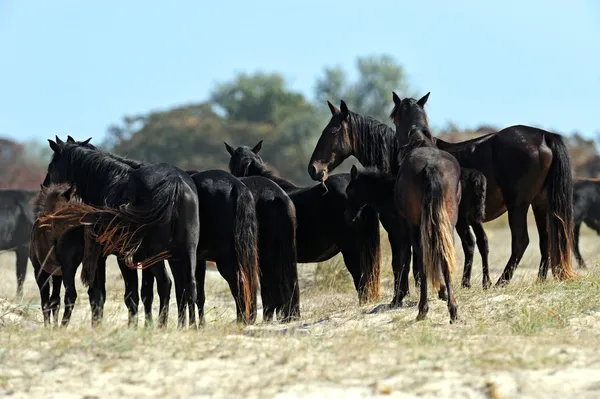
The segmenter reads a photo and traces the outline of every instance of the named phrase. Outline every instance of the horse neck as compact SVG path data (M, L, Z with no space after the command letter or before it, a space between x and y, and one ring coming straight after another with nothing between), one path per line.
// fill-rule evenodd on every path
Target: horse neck
M368 179L367 189L368 203L380 212L394 212L394 206L393 197L395 182L395 178L393 174L382 174L373 175L363 178Z
M375 120L359 114L351 113L350 120L350 134L352 142L353 154L364 167L374 167L383 172L397 173L399 166L397 156L399 148L394 131L386 125Z
M248 175L261 176L266 178L274 182L284 190L284 191L297 189L300 188L292 182L284 178L279 176L273 171L269 169L267 165L256 162L252 162L252 163L248 169Z
M83 202L99 206L107 203L113 205L117 202L122 201L121 194L125 189L132 168L126 164L102 153L106 158L102 158L99 162L95 162L81 158L78 160L71 160L69 178L69 182L77 187L77 193Z

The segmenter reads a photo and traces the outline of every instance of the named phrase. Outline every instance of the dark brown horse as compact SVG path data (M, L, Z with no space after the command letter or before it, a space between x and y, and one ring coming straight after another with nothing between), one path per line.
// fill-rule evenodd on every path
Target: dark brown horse
M529 242L526 219L528 208L532 204L540 238L541 257L539 279L545 280L549 264L556 278L563 280L574 276L570 259L573 225L572 198L572 180L569 155L560 135L531 127L518 125L509 127L498 132L460 143L450 143L434 138L435 145L456 157L462 167L479 170L487 178L485 221L493 220L508 211L512 240L512 254L496 285L502 285L510 280ZM308 172L314 180L323 181L331 171L352 154L365 166L374 166L395 174L400 166L397 159L399 148L392 129L373 119L350 111L343 101L339 110L329 103L333 116L318 141L308 166ZM396 108L402 101L394 94Z
M395 115L397 127L396 133L400 146L400 155L401 159L394 188L394 201L398 214L406 220L410 230L411 244L416 255L414 268L420 271L421 282L418 320L424 319L428 311L427 280L437 289L443 280L447 290L448 304L451 323L457 318L457 307L450 278L455 267L455 254L453 238L453 232L457 222L461 197L461 186L460 182L461 170L457 160L451 155L435 147L428 125L424 108L424 100L404 99Z

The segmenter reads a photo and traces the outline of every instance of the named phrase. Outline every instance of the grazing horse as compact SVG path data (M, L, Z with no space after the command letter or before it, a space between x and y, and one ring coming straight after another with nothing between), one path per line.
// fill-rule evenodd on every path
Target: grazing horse
M497 132L460 143L450 143L434 138L437 147L455 156L462 167L474 169L483 173L487 180L486 194L485 221L491 221L508 211L512 240L512 254L496 285L504 285L510 280L529 242L526 219L528 207L532 204L540 238L541 260L539 278L545 281L549 263L555 276L561 280L573 276L570 257L573 225L572 202L572 180L569 155L560 135L527 126L512 126ZM353 154L363 166L372 166L396 174L399 166L398 156L399 148L392 129L374 119L350 111L342 100L340 109L328 103L333 115L318 141L308 166L308 172L313 180L321 181L345 159ZM394 101L396 106L402 102L394 92Z
M376 300L379 296L380 249L379 242L379 220L375 211L371 208L365 208L355 224L346 220L344 213L347 203L345 190L350 180L349 174L338 174L331 177L324 186L300 187L281 177L271 170L258 154L262 145L262 141L251 149L247 147L241 147L234 149L225 142L226 148L230 155L229 168L232 174L239 177L262 176L273 181L287 193L295 205L297 224L296 240L298 263L309 263L326 261L341 252L346 266L352 277L361 304L370 301Z
M394 189L396 176L373 167L359 170L354 165L351 169L351 181L346 190L349 204L347 210L349 219L354 219L365 205L370 205L379 213L381 222L386 231L396 236L407 235L406 221L397 214L394 202ZM472 170L461 169L461 185L462 191L456 227L459 232L459 227L468 231L469 225L473 226L474 230L481 233L477 240L483 261L483 281L484 287L490 283L487 258L487 237L481 225L484 217L485 191L485 177L479 172ZM405 270L394 268L394 296L389 307L394 308L401 307L403 298L408 292L408 264ZM470 276L473 258L465 258L463 284ZM413 270L416 281L418 277L418 271L413 265ZM465 248L465 254L472 253L473 248ZM406 236L405 240L409 241L411 237ZM476 245L472 240L470 245Z
M29 253L29 247L30 233L34 222L34 218L31 209L30 202L36 194L36 191L7 189L2 189L0 192L0 251L14 250L16 255L17 297L22 297L23 293L23 285L27 271L27 261Z
M600 179L581 178L577 178L574 183L573 196L574 224L574 253L580 267L585 269L586 265L580 252L579 245L579 239L581 224L584 222L589 227L595 231L600 235Z
M170 264L175 280L178 309L178 326L185 326L185 308L189 305L190 325L195 325L196 282L195 278L196 250L199 232L198 201L195 185L189 176L176 167L165 164L149 164L135 168L101 151L84 146L89 142L75 143L49 140L53 155L44 184L68 182L75 186L82 201L91 207L104 207L104 212L95 215L114 219L119 223L100 235L104 256L111 253L118 253L124 257L129 266L148 256L156 262L167 250L172 256ZM104 278L94 280L94 305L101 309L105 295ZM166 322L167 303L161 310L161 324ZM93 274L103 278L104 270L94 270ZM72 221L76 221L78 216L72 213ZM96 264L102 267L104 262Z
M406 99L393 112L397 126L396 133L398 141L402 146L400 150L400 163L394 189L394 201L398 214L406 220L410 230L411 243L416 254L414 267L420 271L421 282L420 286L421 290L417 320L425 319L428 310L427 287L427 278L436 289L440 283L440 274L447 289L448 305L451 323L457 319L457 307L450 278L455 267L455 253L453 239L453 231L458 220L459 203L461 199L460 166L457 160L451 155L434 147L424 108L424 100Z
M249 189L235 177L223 170L211 170L201 172L187 171L196 186L201 206L199 212L201 227L197 256L202 262L202 267L197 268L196 273L198 291L197 302L200 321L203 322L205 298L204 288L206 267L205 261L212 261L216 263L218 271L228 283L235 302L238 322L254 323L256 318L256 295L259 281L258 256L257 250L259 230L254 199ZM272 252L279 248L270 248Z

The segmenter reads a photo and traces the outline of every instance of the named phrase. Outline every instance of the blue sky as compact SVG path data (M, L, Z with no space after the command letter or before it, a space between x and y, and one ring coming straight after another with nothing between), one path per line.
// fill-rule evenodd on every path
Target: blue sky
M388 53L405 66L412 87L422 93L431 90L428 111L432 125L443 126L448 120L469 128L484 123L502 126L524 123L568 133L577 130L592 138L600 131L600 3L594 0L550 1L546 0L508 1L455 0L451 1L312 1L150 1L0 0L0 136L41 140L58 134L102 140L108 125L120 121L122 116L205 99L215 83L232 78L234 72L264 70L284 73L292 87L312 97L314 81L325 66L340 65L352 70L356 56Z

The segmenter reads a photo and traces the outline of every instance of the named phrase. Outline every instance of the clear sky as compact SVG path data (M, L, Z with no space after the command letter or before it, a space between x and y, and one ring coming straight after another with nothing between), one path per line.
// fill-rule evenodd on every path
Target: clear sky
M388 53L405 66L412 87L422 93L431 91L428 112L434 127L452 121L465 128L485 123L501 126L524 123L568 133L577 130L592 138L600 131L600 2L596 0L406 1L345 0L257 1L194 0L162 1L0 0L0 136L28 139L70 134L100 141L108 125L120 121L122 116L205 99L215 83L229 79L238 71L277 71L286 75L292 87L312 97L314 81L325 66L340 65L352 70L356 56Z

